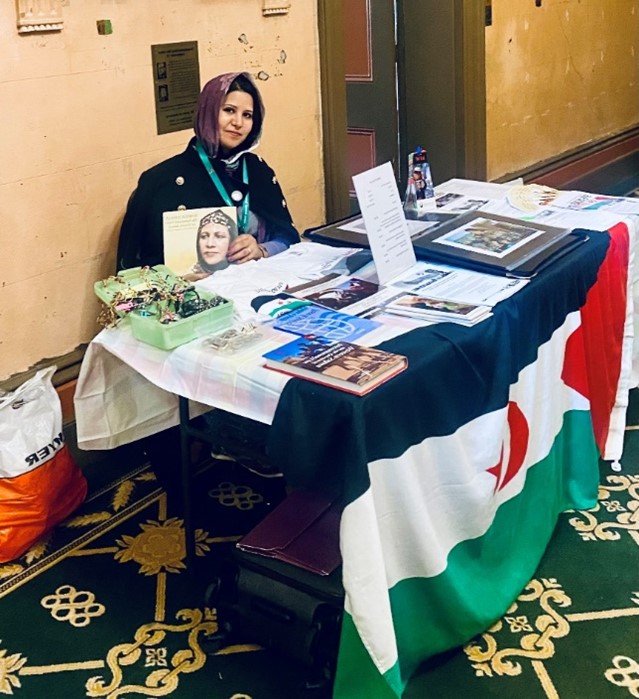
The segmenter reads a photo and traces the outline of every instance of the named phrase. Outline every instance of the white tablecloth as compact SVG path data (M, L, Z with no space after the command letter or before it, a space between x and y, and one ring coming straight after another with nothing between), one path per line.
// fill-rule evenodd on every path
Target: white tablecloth
M125 321L115 329L102 330L89 345L82 366L75 395L75 409L79 447L85 449L109 449L144 437L179 423L177 395L182 395L194 401L193 414L207 410L212 405L267 424L271 424L280 393L289 378L261 367L260 355L291 337L264 326L260 327L261 338L256 344L231 354L216 352L207 347L203 340L197 340L170 351L161 350L134 339ZM344 248L333 248L313 243L301 243L272 258L230 267L200 282L202 288L212 290L234 301L237 323L256 319L250 302L257 296L272 295L321 276L334 269L352 250ZM548 224L605 231L622 220L631 231L631 253L633 257L639 216L603 210L587 211L548 209L541 219ZM486 211L517 217L522 216L505 201L507 186L452 179L440 187L442 191L461 191L468 196L495 197L484 207ZM366 344L373 345L405 331L411 324L399 319L366 337ZM635 343L628 361L632 362L631 386L639 385L639 343ZM639 330L637 314L630 310L629 333L637 338ZM630 280L633 298L639 302L639 280L636 275Z

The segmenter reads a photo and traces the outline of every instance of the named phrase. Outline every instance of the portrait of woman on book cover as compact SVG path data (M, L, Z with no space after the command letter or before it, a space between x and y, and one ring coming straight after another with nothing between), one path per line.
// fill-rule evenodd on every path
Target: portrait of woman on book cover
M203 217L199 224L196 236L196 245L197 261L189 271L189 275L208 275L218 270L228 267L227 254L231 241L237 237L237 226L235 220L220 208Z
M231 207L217 207L165 212L163 216L164 220L164 249L166 265L175 273L191 281L197 281L229 265L227 255L231 242L237 238L238 233L235 208Z

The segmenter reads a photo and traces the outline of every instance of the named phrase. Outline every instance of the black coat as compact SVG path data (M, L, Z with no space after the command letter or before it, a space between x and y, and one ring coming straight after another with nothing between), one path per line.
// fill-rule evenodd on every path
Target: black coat
M164 263L163 242L163 213L184 208L189 209L222 206L226 205L202 163L194 146L196 139L192 139L184 152L160 163L140 175L137 188L130 197L120 232L117 256L117 270L139 266ZM236 190L245 194L248 190L251 211L263 219L266 225L266 240L280 240L290 245L299 241L299 235L294 226L283 194L274 172L258 155L247 153L241 156L237 177L227 174L224 164L218 160L213 160L213 166L229 194ZM248 186L241 181L242 163L243 158L247 162Z

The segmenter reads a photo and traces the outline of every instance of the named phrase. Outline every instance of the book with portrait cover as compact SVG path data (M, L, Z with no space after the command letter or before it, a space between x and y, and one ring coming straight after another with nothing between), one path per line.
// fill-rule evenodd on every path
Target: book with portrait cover
M276 329L302 336L310 335L322 337L329 340L350 341L358 339L381 326L379 322L336 311L311 303L307 303L279 316L272 326Z
M228 266L226 255L230 244L238 235L236 219L236 211L234 207L215 207L168 211L163 213L163 240L165 264L177 275L194 279L201 278Z
M359 395L364 395L401 372L407 367L408 361L405 356L341 341L330 341L323 337L304 336L297 339L263 355L266 367L294 376Z

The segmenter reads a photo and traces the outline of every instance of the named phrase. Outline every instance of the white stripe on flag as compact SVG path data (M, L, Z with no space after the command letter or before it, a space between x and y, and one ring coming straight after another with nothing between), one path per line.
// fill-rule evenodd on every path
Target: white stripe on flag
M344 562L343 573L347 610L353 618L362 639L380 672L386 672L398 660L387 590L404 578L436 576L444 570L450 550L462 541L479 537L488 530L500 505L518 494L524 486L527 468L546 457L562 427L565 412L569 410L589 410L589 402L561 381L566 340L580 324L580 313L572 313L539 350L537 360L522 370L510 392L509 400L518 404L530 427L530 440L522 468L512 480L495 493L499 481L487 470L499 463L502 447L508 445L507 407L476 418L448 436L429 438L407 450L399 460L380 460L369 464L371 483L370 489L345 509L341 526L341 542ZM505 448L502 461L507 464L509 455Z

